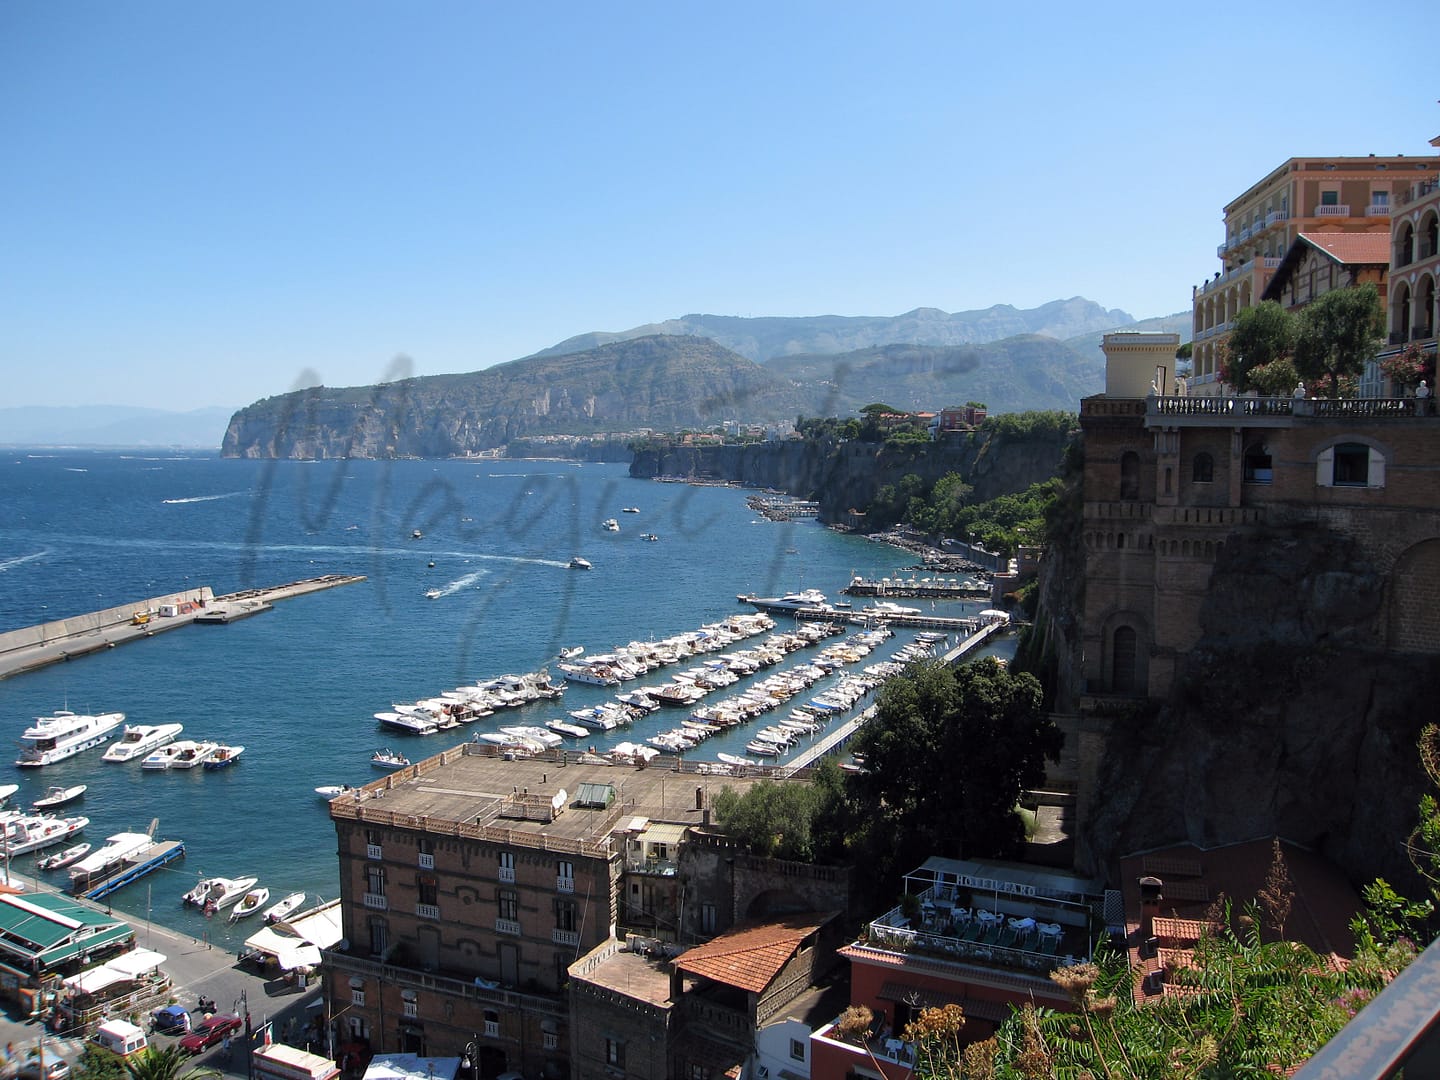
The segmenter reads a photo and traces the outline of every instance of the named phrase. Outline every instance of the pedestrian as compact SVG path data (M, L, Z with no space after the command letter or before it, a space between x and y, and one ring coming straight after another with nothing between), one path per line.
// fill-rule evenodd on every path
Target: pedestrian
M1430 390L1425 380L1421 380L1415 392L1416 404L1416 413L1421 416L1428 415L1428 402L1430 395Z
M224 1059L227 1065L232 1061L232 1040L230 1034L226 1033L223 1043Z

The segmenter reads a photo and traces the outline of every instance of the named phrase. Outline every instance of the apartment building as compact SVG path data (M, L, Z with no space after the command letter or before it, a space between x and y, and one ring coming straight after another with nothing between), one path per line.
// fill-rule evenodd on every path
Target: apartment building
M1435 173L1435 158L1383 157L1293 157L1261 179L1224 208L1224 238L1216 250L1222 265L1213 277L1194 289L1192 296L1193 337L1191 394L1221 394L1218 376L1225 341L1237 313L1260 302L1269 283L1302 233L1323 244L1341 236L1372 234L1390 237L1391 213L1400 198L1410 192L1419 177Z
M1437 283L1440 279L1440 170L1433 160L1426 174L1413 179L1408 189L1396 195L1390 221L1390 280L1393 284L1387 297L1387 343L1362 380L1361 394L1397 393L1400 389L1381 376L1381 361L1412 348L1430 357L1429 368L1433 373L1440 319L1440 302L1437 298ZM1430 142L1440 147L1440 136Z

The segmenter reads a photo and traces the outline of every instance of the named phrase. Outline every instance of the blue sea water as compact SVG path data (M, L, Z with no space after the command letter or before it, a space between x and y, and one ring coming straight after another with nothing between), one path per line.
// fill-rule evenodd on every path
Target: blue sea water
M527 706L448 733L412 739L379 729L371 714L479 679L545 668L563 646L582 645L592 654L625 642L671 635L748 608L735 595L820 587L834 598L854 573L881 575L913 561L907 553L805 522L767 523L747 507L743 490L632 480L624 466L531 461L271 462L224 460L205 454L9 450L0 455L0 632L202 585L219 594L328 574L364 574L366 581L278 602L272 612L225 626L190 626L0 682L0 732L15 742L32 718L65 706L78 711L124 711L131 723L182 722L186 737L208 737L246 746L242 761L230 770L155 773L101 762L99 749L40 770L10 769L21 788L10 805L26 805L52 784L88 784L84 801L65 809L88 816L90 842L158 820L157 837L185 841L186 857L111 895L113 908L234 947L256 928L253 920L230 925L182 907L179 896L200 876L257 875L275 898L304 888L314 901L337 893L334 830L315 786L373 780L372 750L389 744L418 761L488 725L542 723L615 692L571 685L563 701ZM663 710L629 727L587 740L601 748L678 725L683 711ZM742 752L747 736L738 731L702 744L693 757ZM976 605L938 604L939 614L969 614ZM13 872L33 877L34 856L20 856ZM573 554L592 561L589 573L567 568ZM609 516L622 521L619 534L599 528Z

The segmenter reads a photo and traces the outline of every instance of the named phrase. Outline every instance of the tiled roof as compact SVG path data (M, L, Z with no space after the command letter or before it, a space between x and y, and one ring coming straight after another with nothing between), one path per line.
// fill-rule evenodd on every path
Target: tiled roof
M840 913L836 912L806 912L786 916L760 923L741 924L711 941L688 950L674 960L677 969L755 993L763 992L794 954L800 942Z
M1388 264L1390 255L1390 235L1388 231L1382 232L1348 233L1340 232L1301 232L1299 238L1328 254L1338 262L1346 264Z

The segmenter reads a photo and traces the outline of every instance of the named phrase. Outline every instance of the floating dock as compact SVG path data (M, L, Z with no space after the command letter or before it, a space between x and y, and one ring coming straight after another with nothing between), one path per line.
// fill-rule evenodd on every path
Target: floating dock
M96 900L104 897L160 867L185 855L184 841L162 841L154 844L137 855L109 871L98 884L92 884L94 876L90 878L86 890L78 894L88 900Z
M216 597L208 586L159 596L0 634L0 679L111 648L123 643L189 625L213 610L222 614L206 621L228 622L267 610L273 601L366 580L359 575L328 575L264 589L253 589Z

